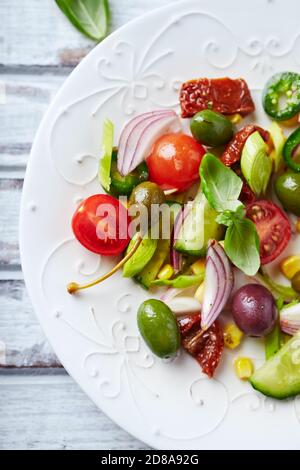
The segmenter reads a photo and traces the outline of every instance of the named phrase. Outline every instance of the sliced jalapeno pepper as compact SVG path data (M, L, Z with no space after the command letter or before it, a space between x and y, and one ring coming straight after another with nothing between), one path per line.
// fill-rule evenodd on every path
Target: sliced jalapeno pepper
M263 93L263 106L267 114L275 120L280 121L285 121L290 119L296 115L300 110L300 77L299 73L287 72L275 74L268 82Z
M284 147L283 154L286 165L294 171L296 172L300 172L300 163L297 163L294 159L294 157L300 145L300 127L294 131L287 140Z
M147 181L149 178L149 174L147 164L143 162L131 173L126 176L122 176L119 172L117 168L117 151L116 147L113 151L111 165L111 169L110 178L111 176L110 194L117 196L123 195L126 196L130 196L134 188L141 183Z

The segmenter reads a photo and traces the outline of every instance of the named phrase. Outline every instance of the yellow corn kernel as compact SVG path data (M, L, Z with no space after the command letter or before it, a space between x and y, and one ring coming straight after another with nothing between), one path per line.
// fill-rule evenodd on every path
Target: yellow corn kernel
M248 358L242 357L235 359L234 365L236 374L239 379L244 380L248 380L252 375L254 371L254 367L252 361Z
M290 280L293 278L296 273L300 271L300 255L295 255L289 257L282 261L281 265L280 263L280 268L283 274Z
M158 279L163 280L169 280L174 274L174 270L170 264L166 264L160 271L158 275Z
M239 114L238 113L228 116L229 120L233 123L231 124L238 124L242 121L243 117Z
M195 299L201 304L203 303L204 295L205 286L205 282L202 282L198 289L197 290L194 296Z
M296 229L299 234L300 232L300 219L298 219L296 223Z
M226 347L230 349L234 349L238 347L240 344L243 337L243 333L242 332L235 324L232 323L227 325L226 326L224 330L224 343Z
M200 275L204 273L205 271L205 259L200 259L191 265L191 269L194 275Z

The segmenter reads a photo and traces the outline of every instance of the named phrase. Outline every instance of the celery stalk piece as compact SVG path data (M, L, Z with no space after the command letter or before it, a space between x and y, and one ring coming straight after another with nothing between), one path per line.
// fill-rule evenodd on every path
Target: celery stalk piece
M282 129L277 122L273 121L270 127L269 131L274 145L274 149L271 154L271 158L273 159L274 163L274 169L276 173L281 169L283 162L283 151L286 140L286 138L284 134Z
M272 160L267 154L267 146L259 132L254 132L247 140L244 147L241 159L241 166L242 172L252 190L258 196L265 194L268 186L272 171Z
M103 125L102 152L102 156L99 163L99 168L98 177L101 185L106 192L109 192L111 183L110 173L111 171L111 163L113 151L114 133L114 125L110 120L106 119Z

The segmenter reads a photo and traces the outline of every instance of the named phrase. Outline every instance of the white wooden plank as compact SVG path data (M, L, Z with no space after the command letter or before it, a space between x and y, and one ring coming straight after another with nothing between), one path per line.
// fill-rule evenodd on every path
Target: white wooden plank
M22 186L24 181L20 180L0 179L0 266L3 267L15 266L20 264L18 240L18 224Z
M1 75L0 78L2 89L2 104L0 104L0 166L4 165L11 166L24 164L29 151L37 129L42 118L52 99L65 79L65 77L28 75ZM8 160L10 155L12 156L11 161Z
M54 0L1 0L0 5L1 30L0 35L0 63L7 65L45 65L64 66L77 64L80 60L95 43L87 39L73 27L59 10ZM110 30L114 30L133 18L156 7L168 4L170 0L120 0L110 0L112 15L112 22Z
M1 399L0 404L0 449L51 450L94 450L109 449L113 450L146 449L145 445L138 441L122 430L94 406L69 376L9 376L0 374Z
M44 335L39 325L29 300L25 286L23 281L0 281L0 367L16 367L20 368L29 367L60 367L59 362Z

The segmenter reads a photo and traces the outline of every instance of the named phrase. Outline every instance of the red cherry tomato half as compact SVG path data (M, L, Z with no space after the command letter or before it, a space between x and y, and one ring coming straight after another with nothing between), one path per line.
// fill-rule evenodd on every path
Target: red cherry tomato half
M90 197L81 203L74 215L72 221L72 226L76 239L86 248L92 252L106 256L113 256L121 254L126 248L129 243L130 239L128 232L130 221L127 209L116 199L111 196L102 194Z
M176 189L179 191L183 191L189 188L195 182L199 179L199 167L203 157L206 152L202 145L190 136L183 134L167 134L159 139L155 144L152 152L147 161L150 174L150 180L160 186L165 190L170 189Z
M255 223L260 240L260 248L261 264L266 265L274 260L283 252L291 238L291 226L287 217L279 207L270 201L263 200L257 201L247 206L247 217Z

